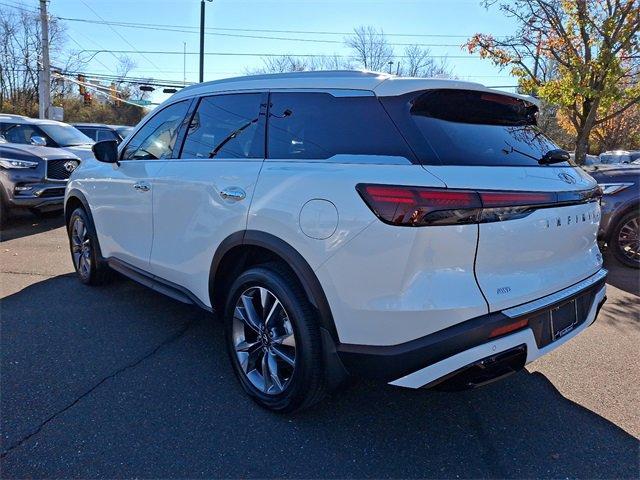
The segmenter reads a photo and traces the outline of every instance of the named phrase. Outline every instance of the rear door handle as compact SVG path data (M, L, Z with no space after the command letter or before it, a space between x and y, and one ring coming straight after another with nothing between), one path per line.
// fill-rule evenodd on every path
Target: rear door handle
M246 198L246 192L242 188L238 187L228 187L224 189L220 192L221 198L225 200L240 201Z
M138 182L133 185L133 188L137 190L142 192L146 192L150 190L150 186L148 183L144 182Z

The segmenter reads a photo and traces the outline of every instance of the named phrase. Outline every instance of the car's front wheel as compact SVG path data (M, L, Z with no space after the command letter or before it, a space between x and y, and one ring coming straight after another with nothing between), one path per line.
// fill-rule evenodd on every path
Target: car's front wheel
M619 261L628 266L636 268L640 268L640 217L637 211L632 211L623 216L618 222L613 230L609 243L613 250L614 254Z
M232 364L244 390L260 405L276 412L290 412L308 407L321 399L325 391L324 371L320 333L314 310L294 275L278 264L268 264L251 268L240 275L230 289L224 318L227 344Z
M104 283L108 278L110 272L108 266L103 263L99 257L97 247L98 243L96 234L86 212L83 208L77 208L70 216L67 228L69 238L71 255L75 270L81 282L88 285L98 285Z

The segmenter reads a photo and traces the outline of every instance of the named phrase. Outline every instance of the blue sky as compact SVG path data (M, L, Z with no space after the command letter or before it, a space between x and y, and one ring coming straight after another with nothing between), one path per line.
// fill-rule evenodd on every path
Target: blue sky
M340 32L349 32L359 25L371 25L389 34L456 35L452 37L389 36L391 43L429 43L432 55L450 55L449 63L457 77L492 85L514 85L516 81L506 72L500 72L487 61L468 55L459 46L469 36L476 32L491 33L498 36L511 33L515 27L512 20L503 17L496 7L486 11L477 0L327 0L323 1L299 0L215 0L207 5L207 28L228 28ZM200 0L50 0L49 9L53 15L72 18L199 27ZM132 50L131 44L138 50L165 50L182 52L185 41L189 52L198 52L197 28L193 28L194 33L158 31L66 21L69 50L88 49ZM217 35L206 35L206 50L212 52L315 54L347 54L348 50L340 43L321 43L245 38ZM130 54L137 66L132 75L162 79L183 80L183 55ZM205 80L241 75L248 69L262 65L260 58L245 56L207 56L205 62ZM271 36L343 41L344 35L267 33L209 30L213 33ZM109 73L117 61L111 54L101 53L85 68L92 73ZM186 81L198 81L198 55L188 55L186 62ZM5 0L26 7L37 7L38 0ZM163 100L167 95L154 94L154 100ZM405 47L397 46L398 54ZM461 54L467 58L452 58Z

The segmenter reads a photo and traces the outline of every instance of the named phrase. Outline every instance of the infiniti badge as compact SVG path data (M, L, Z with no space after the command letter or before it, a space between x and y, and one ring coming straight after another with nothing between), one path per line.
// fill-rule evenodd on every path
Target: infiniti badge
M569 184L574 184L576 183L576 179L568 173L562 172L558 174L558 176L559 178Z
M78 167L78 162L71 160L64 163L63 166L67 172L71 173L72 172Z

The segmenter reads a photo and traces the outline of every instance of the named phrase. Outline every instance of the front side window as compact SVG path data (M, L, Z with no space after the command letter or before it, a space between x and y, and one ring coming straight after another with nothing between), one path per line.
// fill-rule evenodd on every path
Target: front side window
M31 137L38 136L45 138L48 146L57 146L41 129L34 125L26 124L18 124L2 123L0 126L0 133L9 143L26 144L32 144Z
M156 113L131 139L124 150L121 159L124 160L146 160L165 159L172 158L178 133L188 111L191 100L185 100L171 105Z
M260 114L262 93L248 93L246 94L231 94L210 96L202 98L190 123L181 156L185 159L202 159L225 158L230 159L253 158L264 158L264 129Z
M412 154L393 123L375 96L336 97L328 93L271 93L268 132L268 149L269 159L327 159L338 154L396 156L411 158Z

